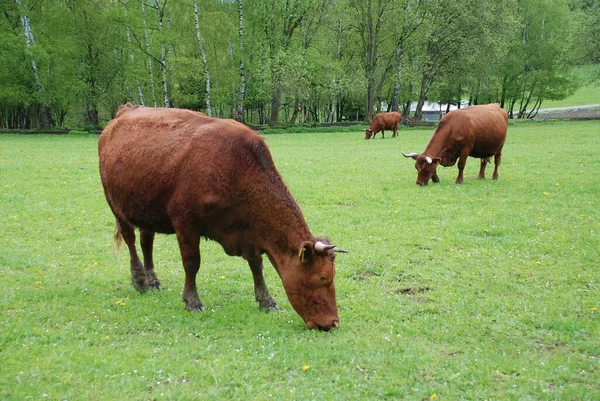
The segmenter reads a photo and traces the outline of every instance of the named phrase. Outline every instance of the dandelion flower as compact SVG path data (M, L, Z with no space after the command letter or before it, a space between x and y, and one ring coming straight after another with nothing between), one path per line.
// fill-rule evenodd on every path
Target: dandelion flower
M310 367L309 365L304 365L302 368L302 370L306 372L307 371L311 368Z
M592 306L591 311L594 313L598 312L598 307L593 307Z

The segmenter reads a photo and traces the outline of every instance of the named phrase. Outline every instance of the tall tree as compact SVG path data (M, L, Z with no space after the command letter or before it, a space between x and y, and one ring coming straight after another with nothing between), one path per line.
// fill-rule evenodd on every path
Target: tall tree
M204 67L205 79L205 86L206 92L205 96L206 106L206 112L208 116L212 116L210 99L211 87L210 73L209 71L206 53L202 40L201 34L198 13L199 15L197 0L193 0L194 6L194 17L196 32L199 48L202 58L202 62Z
M365 119L368 123L372 120L377 92L377 73L381 61L380 48L383 40L388 39L383 37L384 25L393 14L391 10L394 1L388 0L350 0L350 6L357 12L357 27L361 40L364 71L367 83L366 94L366 100ZM379 82L383 83L392 65L388 64L380 76Z
M38 116L39 114L38 128L48 128L54 125L51 114L49 105L45 101L45 97L44 89L35 57L31 57L31 64L35 84L34 87L35 91L39 94L40 102L37 106L39 109ZM32 28L31 22L21 1L22 0L14 0L21 10L21 21L26 41L26 45L29 49L36 44Z
M244 46L244 36L243 13L243 9L242 0L237 0L238 16L239 27L238 29L239 51L239 65L240 85L239 104L237 110L236 116L239 121L244 122L245 120L245 108L246 88L245 67L245 63L244 59L245 55Z

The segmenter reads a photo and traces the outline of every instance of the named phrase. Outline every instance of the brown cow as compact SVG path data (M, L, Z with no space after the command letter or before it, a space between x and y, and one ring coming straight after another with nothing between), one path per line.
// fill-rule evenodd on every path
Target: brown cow
M381 131L382 135L382 138L384 138L384 129L393 130L392 138L397 136L398 126L402 116L401 112L393 111L395 112L378 113L373 119L371 123L369 128L366 129L365 135L365 139L369 140L372 136L374 138L377 133Z
M417 185L427 185L430 177L434 183L440 182L436 172L438 163L445 167L453 166L458 158L458 176L456 180L458 184L463 183L463 172L468 156L482 159L478 179L484 179L486 165L493 155L495 166L492 178L498 180L498 168L501 162L501 152L505 142L508 123L508 114L496 104L489 104L469 107L452 111L445 115L440 121L426 148L422 154L412 153L403 156L410 157L416 160L415 167L418 172Z
M196 288L196 277L200 264L199 240L204 237L218 241L228 255L243 257L249 264L253 276L256 299L263 310L279 310L267 287L264 280L262 254L266 253L281 279L290 303L310 329L329 330L339 326L334 283L334 251L343 251L331 244L327 238L314 238L301 212L277 170L264 140L248 127L235 121L211 118L201 113L187 110L138 107L126 105L120 108L116 118L109 122L99 139L99 157L100 173L105 195L117 221L116 240L123 238L129 248L132 282L141 293L152 287L161 288L155 273L152 252L155 233L176 234L185 272L183 298L187 310L200 311L204 309ZM143 265L136 250L134 230L137 226L140 231L140 242L143 254Z

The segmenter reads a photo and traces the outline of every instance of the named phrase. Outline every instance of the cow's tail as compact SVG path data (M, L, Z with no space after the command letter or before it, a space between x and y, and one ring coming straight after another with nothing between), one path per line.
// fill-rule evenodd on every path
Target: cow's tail
M119 252L121 245L123 241L123 235L122 237L121 227L118 221L119 220L115 220L115 224L114 239L116 247L117 253Z

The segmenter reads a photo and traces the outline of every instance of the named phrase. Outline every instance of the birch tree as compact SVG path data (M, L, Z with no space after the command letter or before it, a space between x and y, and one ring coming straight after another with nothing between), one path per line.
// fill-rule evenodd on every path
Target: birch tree
M244 58L245 56L244 46L243 23L243 11L242 0L237 0L238 14L239 27L238 31L239 47L239 64L240 86L240 91L239 104L237 114L237 119L241 122L245 122L245 105L246 89L245 66Z
M381 58L380 51L383 38L382 37L386 16L391 15L390 9L394 1L390 0L351 0L350 5L357 12L358 30L360 36L362 48L361 55L363 59L363 67L367 83L366 94L365 122L369 122L372 120L377 90L382 85L387 73L391 67L391 65L386 66L383 73L379 74L379 84L378 81L377 72L380 67Z
M17 4L21 11L21 20L26 40L26 46L30 48L35 45L35 39L29 17L24 11L24 8L20 0L13 0ZM44 95L44 89L35 57L31 56L31 64L33 72L35 84L35 90L40 95L40 99L43 103ZM40 118L39 125L40 123L40 128L48 128L54 125L49 106L44 104L40 104L41 109L39 114Z
M135 59L132 46L131 32L129 22L126 22L126 34L128 45L129 54L129 58L132 64L135 64ZM139 102L140 105L145 105L145 101L142 89L139 80L139 76L138 78L137 74L135 79ZM125 16L127 19L127 2L123 3Z
M141 0L142 20L143 24L144 36L145 47L146 49L147 61L146 61L150 79L150 83L152 99L154 107L158 106L156 95L155 84L155 79L153 70L153 66L151 53L151 49L148 31L147 22L147 17L146 13L145 0Z
M201 53L205 76L205 83L206 93L205 97L206 101L206 113L208 116L212 116L211 107L211 100L210 102L211 94L211 82L206 53L202 40L199 21L199 12L198 7L197 0L193 0L194 8L194 17L196 32L200 53Z
M166 55L166 49L165 45L163 41L161 41L161 57L160 61L162 81L163 93L163 105L165 108L169 108L170 104L168 86ZM165 0L162 6L159 0L156 0L156 7L158 11L158 24L159 32L163 33L163 21L165 16L165 12L167 5L167 0Z

